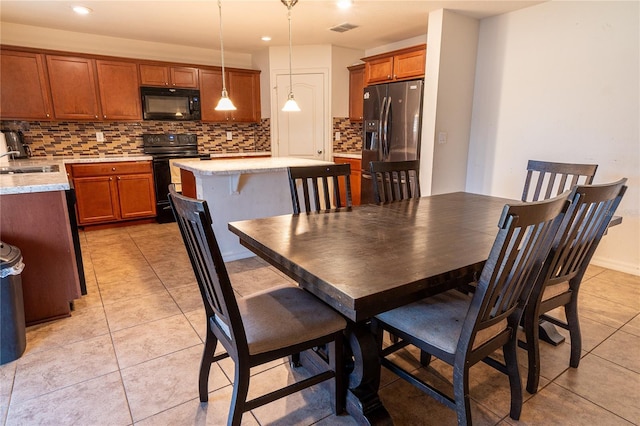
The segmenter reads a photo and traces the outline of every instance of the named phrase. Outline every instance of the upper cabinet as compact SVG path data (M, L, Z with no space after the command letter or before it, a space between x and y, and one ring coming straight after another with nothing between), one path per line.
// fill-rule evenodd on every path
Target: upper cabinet
M222 69L200 69L200 90L202 121L215 122L259 122L261 117L260 102L260 71L235 69L226 69L225 81L228 95L237 109L233 111L216 111L215 108L221 96L222 86Z
M361 59L365 62L365 85L369 85L410 79L423 77L425 72L426 54L426 45L422 44L408 48L369 57Z
M55 119L84 120L95 120L101 118L98 99L97 86L95 78L95 60L86 58L62 56L56 56L46 55Z
M140 86L166 86L180 88L200 88L201 98L202 121L215 122L260 122L260 71L234 68L226 69L226 88L237 110L226 112L214 111L222 91L222 68L206 66L199 68L174 64L94 55L74 54L27 48L0 46L1 71L0 76L0 119L8 120L142 121Z
M132 62L126 62L97 60L96 65L97 75L102 111L102 118L106 120L138 120L142 119L141 105L139 88L138 69L137 64Z
M349 80L349 120L357 122L363 120L363 96L364 88L365 64L360 64L358 65L350 66L348 67L350 79Z
M44 55L36 53L1 50L0 75L0 118L5 119L23 119L50 120L52 116L52 109L49 91L48 77L46 72Z
M142 86L155 86L185 88L198 88L198 68L157 65L140 64L140 81Z

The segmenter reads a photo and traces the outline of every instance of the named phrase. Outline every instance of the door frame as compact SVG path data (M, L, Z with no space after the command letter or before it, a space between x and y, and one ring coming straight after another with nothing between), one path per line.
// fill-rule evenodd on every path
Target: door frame
M330 87L329 68L300 68L293 70L292 75L317 74L322 74L323 78L324 91L323 96L324 103L323 110L324 121L323 125L325 130L324 135L322 159L326 161L332 161L333 148L332 141L332 136L333 124L332 126ZM272 84L270 108L271 110L271 124L270 128L271 148L272 156L279 157L278 128L278 113L281 108L277 103L278 99L277 94L277 75L289 75L289 68L285 69L272 69L270 75L270 80Z

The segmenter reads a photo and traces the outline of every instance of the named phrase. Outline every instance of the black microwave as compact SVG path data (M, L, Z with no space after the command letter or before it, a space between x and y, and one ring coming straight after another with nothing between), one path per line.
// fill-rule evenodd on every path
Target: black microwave
M143 120L150 120L185 121L201 120L200 90L150 87L140 87L143 113Z

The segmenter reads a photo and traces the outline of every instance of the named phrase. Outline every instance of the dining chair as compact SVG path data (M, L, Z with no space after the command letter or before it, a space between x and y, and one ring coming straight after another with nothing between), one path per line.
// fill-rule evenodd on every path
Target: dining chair
M522 345L528 350L528 375L526 388L529 393L537 393L540 371L539 330L539 319L543 319L569 331L571 344L570 367L577 368L580 361L582 345L578 311L578 293L580 285L591 259L602 237L626 190L626 178L616 182L600 185L580 185L574 188L570 197L571 203L562 223L547 260L549 267L545 274L540 275L534 286L523 315L526 344ZM556 307L563 307L566 318L566 322L545 314Z
M522 390L516 353L518 327L527 297L537 276L541 270L567 206L568 191L560 196L540 202L505 205L499 223L499 230L474 292L470 294L453 289L377 315L372 324L378 343L382 365L435 399L456 411L458 424L464 425L472 423L469 394L469 368L481 360L509 376L511 394L510 417L517 420L522 410ZM428 384L390 359L389 355L410 344L421 350L420 363L428 367L432 355L453 367L453 396ZM400 342L383 347L382 334L383 329L401 338ZM503 349L505 364L487 357L499 348Z
M339 180L341 179L346 192L346 207L352 207L352 199L350 177L350 164L333 164L314 166L288 167L289 182L294 214L301 214L301 203L298 187L302 187L302 194L305 210L307 213L312 211L319 212L323 210L327 211L332 209L332 201L336 208L342 208ZM333 193L333 200L330 198ZM310 203L313 199L313 205Z
M197 279L207 318L207 333L199 373L199 394L201 402L208 402L208 378L212 363L230 357L236 366L228 425L240 425L243 413L321 382L332 379L332 395L335 414L340 414L344 410L346 395L345 375L343 368L343 332L347 324L343 317L300 287L285 284L245 297L236 299L217 241L212 229L212 221L206 201L189 198L177 193L174 185L170 185L169 199ZM330 369L251 400L247 400L251 368L319 346L327 344ZM218 341L227 352L215 356Z
M527 167L527 174L521 200L524 201L536 201L553 197L579 184L591 185L598 166L593 164L583 164L561 163L533 160L529 160Z
M389 203L406 199L420 197L419 174L419 160L413 160L411 161L383 162L379 161L370 161L369 166L373 184L374 198L376 203Z

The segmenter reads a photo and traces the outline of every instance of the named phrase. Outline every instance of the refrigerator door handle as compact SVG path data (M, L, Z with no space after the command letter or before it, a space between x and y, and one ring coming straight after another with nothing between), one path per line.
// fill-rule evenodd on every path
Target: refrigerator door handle
M383 98L379 116L378 125L378 139L380 143L380 148L377 148L384 150L385 139L386 127L384 126L384 122L383 118L385 110L386 103L387 101L387 96L383 97Z
M385 161L388 160L390 150L389 141L389 131L390 133L389 117L391 106L391 97L389 96L385 111L384 122L383 147L382 145L383 151L383 156Z

